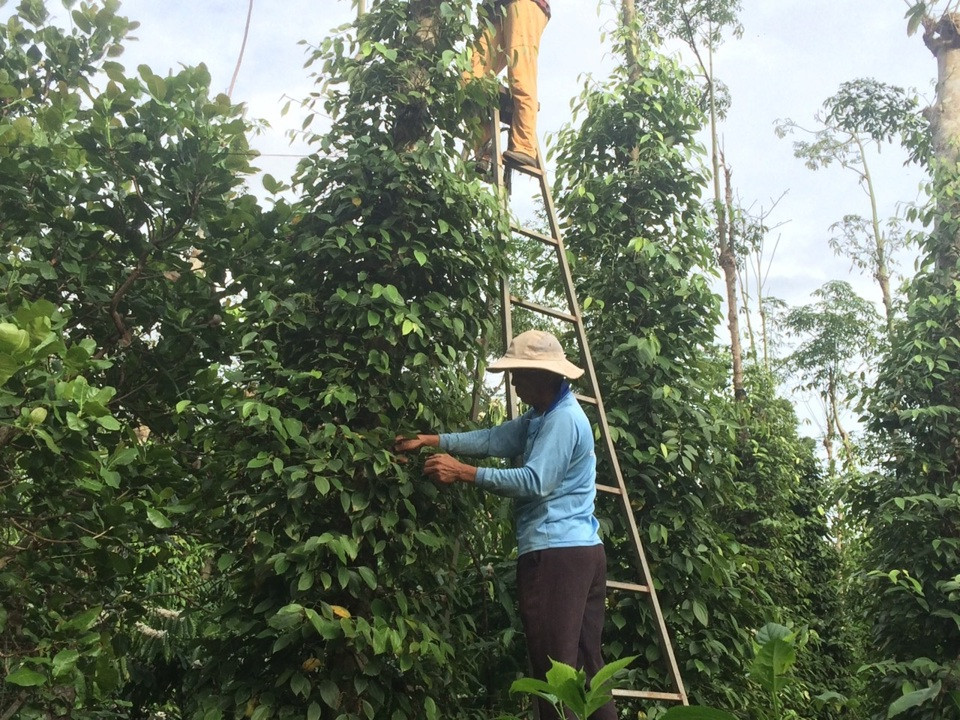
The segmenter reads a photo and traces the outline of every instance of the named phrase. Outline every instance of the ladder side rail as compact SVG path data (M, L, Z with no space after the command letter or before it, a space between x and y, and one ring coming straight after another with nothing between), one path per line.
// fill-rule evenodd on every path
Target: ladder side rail
M588 375L596 405L602 439L616 480L616 485L620 490L619 499L622 511L627 523L630 539L641 576L649 590L649 595L659 635L659 642L668 659L669 669L674 688L683 699L683 704L687 705L686 695L661 608L634 514L618 457L611 435L595 369L586 336L585 327L582 318L575 324ZM564 256L563 263L565 282L573 293L571 276Z
M644 582L648 586L651 603L658 628L660 645L667 656L674 688L681 697L684 705L688 704L683 684L650 570L614 444L611 436L597 376L576 294L554 203L545 172L541 172L539 183L552 235L557 241L556 251L563 275L565 290L571 314L578 319L575 325L588 376L596 403L601 433L620 492L619 500L627 521L630 537ZM543 157L541 150L538 146L539 157Z
M508 348L513 336L512 326L512 308L510 283L508 278L504 277L500 280L503 325L502 330L503 348ZM509 373L504 373L507 417L512 420L519 416L519 405L515 389L510 380Z
M682 704L687 706L688 702L679 668L673 650L672 645L653 579L642 543L640 539L639 532L624 482L618 466L617 474L621 493L618 498L628 522L631 538L651 602L652 607L659 633L659 639L661 647L667 657L671 678L674 688L682 698Z
M494 182L497 192L502 212L509 214L509 196L506 183L505 168L500 160L502 152L501 141L501 113L498 105L493 108L490 119L490 140L492 152L490 172L494 174ZM505 274L500 281L500 295L502 322L501 330L504 350L508 347L513 338L512 302L511 289L509 278ZM504 373L507 417L512 420L517 418L519 414L519 405L515 390L509 379L508 375Z
M571 320L575 326L588 380L593 394L592 399L598 410L600 433L617 482L616 488L604 485L605 490L618 491L620 506L626 518L631 542L652 608L657 626L659 643L668 660L670 676L676 693L664 693L645 691L623 691L614 693L621 696L680 701L684 706L689 704L660 605L613 441L611 436L582 316L579 307L569 265L561 235L556 210L542 164L539 171L526 173L538 178L542 197L547 214L551 234L561 271ZM511 168L505 167L501 161L500 124L499 108L495 108L493 114L494 181L505 211L509 212L509 199L511 192ZM511 294L508 278L503 278L501 285L504 342L506 347L512 338L512 305L516 304ZM514 418L517 412L517 399L511 384L507 383L508 416ZM614 587L618 585L626 587L629 583L614 583ZM539 158L543 157L538 146Z
M565 245L560 231L558 218L545 172L542 167L543 149L538 145L537 152L541 162L541 172L538 178L541 194L545 207L551 235L556 242L555 250L561 269L564 281L564 289L570 314L578 319L578 325L582 326L582 317L573 286L571 270L567 259ZM588 347L585 334L581 331L580 346L585 355L589 355ZM594 392L598 389L594 387Z

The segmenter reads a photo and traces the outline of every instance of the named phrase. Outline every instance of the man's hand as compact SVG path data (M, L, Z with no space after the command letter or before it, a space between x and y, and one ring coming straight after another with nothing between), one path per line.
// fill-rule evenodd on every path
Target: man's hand
M458 481L469 482L475 482L477 468L460 462L447 454L436 454L429 457L424 466L424 474L434 481L445 484L452 484Z
M399 435L395 436L394 452L399 454L416 451L424 447L439 447L439 436L435 435L419 434L414 437ZM400 461L405 462L406 458L401 458Z

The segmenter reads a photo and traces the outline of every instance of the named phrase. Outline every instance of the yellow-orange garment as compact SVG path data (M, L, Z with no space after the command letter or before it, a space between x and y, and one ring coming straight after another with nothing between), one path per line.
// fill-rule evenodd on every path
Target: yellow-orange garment
M532 157L537 157L537 147L536 122L539 105L537 97L537 68L540 39L548 20L547 15L534 0L514 0L502 8L498 7L491 18L492 27L485 30L472 50L472 77L481 77L489 73L498 74L506 67L514 106L513 119L509 136L508 149L524 153ZM489 129L485 129L482 145L489 140Z

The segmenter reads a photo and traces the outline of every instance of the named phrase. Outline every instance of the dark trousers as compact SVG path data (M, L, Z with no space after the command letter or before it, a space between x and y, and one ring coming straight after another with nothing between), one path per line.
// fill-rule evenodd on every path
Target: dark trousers
M534 677L544 679L553 659L584 670L589 680L604 664L601 655L601 648L606 588L606 560L603 545L584 547L555 548L525 553L517 559L517 589L521 616ZM616 720L617 714L612 701L591 715L592 720ZM548 702L537 699L540 720L556 720L559 716ZM567 718L575 718L569 712Z

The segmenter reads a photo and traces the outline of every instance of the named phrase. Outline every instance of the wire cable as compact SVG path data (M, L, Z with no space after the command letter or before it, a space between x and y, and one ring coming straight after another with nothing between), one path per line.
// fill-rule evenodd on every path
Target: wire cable
M227 93L227 97L231 98L242 62L248 37L251 21L253 6L253 0L249 0L248 9L242 42L234 72Z

